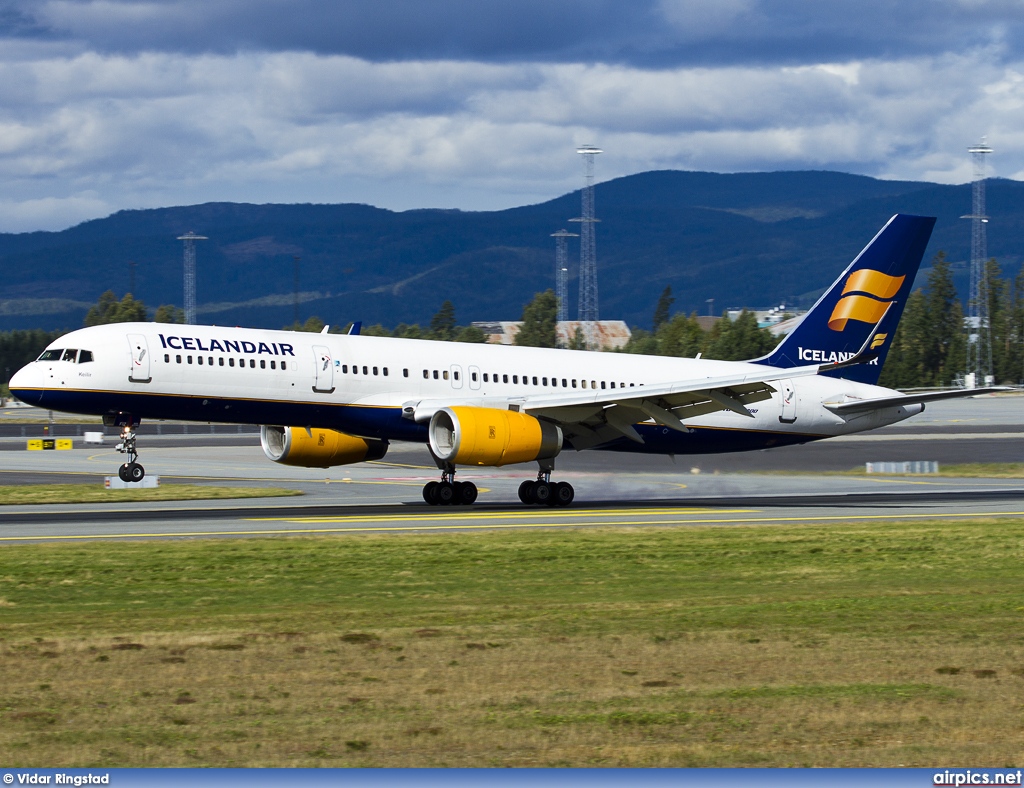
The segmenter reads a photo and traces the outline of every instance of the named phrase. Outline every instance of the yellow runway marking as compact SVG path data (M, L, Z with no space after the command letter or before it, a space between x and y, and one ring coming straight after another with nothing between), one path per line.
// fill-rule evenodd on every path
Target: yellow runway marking
M564 509L560 510L539 510L519 512L482 512L470 509L460 511L361 516L361 515L304 515L256 517L244 518L250 522L296 522L311 523L436 521L514 519L535 519L539 517L555 517L562 519L588 517L607 517L627 515L637 511L630 509L587 510ZM650 510L652 516L715 514L739 514L758 513L758 509L729 509L697 508L684 508L656 509Z
M506 524L412 526L381 526L313 529L309 528L255 530L110 534L56 535L0 537L0 542L108 539L180 538L187 537L285 535L310 534L371 533L422 531L492 530L506 529L584 527L687 525L718 524L776 524L836 521L855 521L924 519L939 520L943 519L1024 516L1024 511L990 512L883 515L846 515L811 517L751 518L661 521L646 520L594 523L560 523L554 522Z

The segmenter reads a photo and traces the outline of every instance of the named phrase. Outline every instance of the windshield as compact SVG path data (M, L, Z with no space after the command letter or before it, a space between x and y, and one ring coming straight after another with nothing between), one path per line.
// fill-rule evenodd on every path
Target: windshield
M43 352L38 359L40 361L59 361L63 353L63 349L48 349Z

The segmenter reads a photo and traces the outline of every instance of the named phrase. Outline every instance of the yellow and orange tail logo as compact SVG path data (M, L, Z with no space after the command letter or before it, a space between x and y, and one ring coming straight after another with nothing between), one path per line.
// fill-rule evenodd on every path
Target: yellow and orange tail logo
M891 301L878 299L891 299L897 294L906 276L893 277L872 269L859 269L849 276L843 288L843 296L836 305L828 321L828 327L835 331L843 331L850 320L875 324L882 318ZM885 335L877 335L875 339L881 338L884 343Z

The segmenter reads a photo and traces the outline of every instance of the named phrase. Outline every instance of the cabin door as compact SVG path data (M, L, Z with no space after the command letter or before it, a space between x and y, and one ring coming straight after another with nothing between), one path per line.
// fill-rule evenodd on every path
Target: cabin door
M332 393L335 389L333 380L334 374L334 361L332 355L331 350L325 346L314 346L313 350L316 362L316 375L313 390L320 393Z
M150 355L148 351L148 344L145 336L140 334L128 334L127 338L130 348L130 355L131 359L129 373L129 382L147 383L151 381L150 364Z
M781 412L779 418L780 423L793 424L797 418L797 401L795 389L792 380L784 380L779 382L780 384L779 392L781 400Z

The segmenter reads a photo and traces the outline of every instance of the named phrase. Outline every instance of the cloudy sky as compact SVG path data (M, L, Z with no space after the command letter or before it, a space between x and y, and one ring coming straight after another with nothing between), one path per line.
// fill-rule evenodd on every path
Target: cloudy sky
M594 143L607 151L597 162L598 179L661 168L733 171L827 168L882 177L957 183L972 179L967 147L985 134L994 149L990 172L1003 177L1024 178L1024 1L1004 0L402 0L0 0L0 231L58 229L118 210L223 200L257 202L364 202L395 209L426 207L493 209L545 200L579 186L582 168L574 146Z

